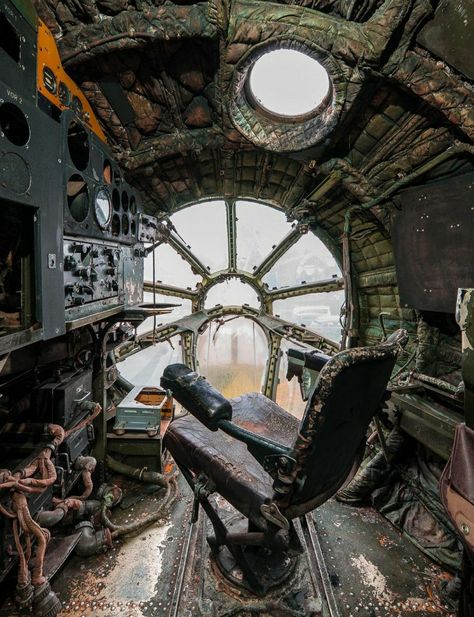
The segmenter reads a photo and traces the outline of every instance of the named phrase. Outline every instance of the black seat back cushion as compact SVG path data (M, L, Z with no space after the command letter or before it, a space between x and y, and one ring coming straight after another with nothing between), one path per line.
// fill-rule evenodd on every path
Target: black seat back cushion
M326 366L330 373L334 365L329 385L323 394L317 385L312 398L308 405L300 427L299 435L294 445L299 467L297 482L299 488L294 495L292 502L298 504L311 501L333 489L337 490L347 477L365 441L369 424L380 405L397 356L393 351L382 357L362 357L357 361L338 369L337 363ZM318 406L318 393L325 395Z
M218 431L218 420L232 420L232 407L229 401L202 377L183 364L173 364L166 368L161 379L161 386L170 390L177 401L211 431Z

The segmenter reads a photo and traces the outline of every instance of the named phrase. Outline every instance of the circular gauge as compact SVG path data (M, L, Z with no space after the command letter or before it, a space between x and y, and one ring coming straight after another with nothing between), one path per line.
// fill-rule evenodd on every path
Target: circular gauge
M43 84L46 89L52 94L56 94L57 90L57 82L56 77L53 71L49 67L45 66L43 68Z
M61 82L59 82L58 93L58 97L60 101L63 106L67 107L70 105L71 97L71 93L69 89L65 83Z
M28 143L30 136L30 128L26 117L22 110L12 103L7 102L0 105L0 129L4 136L12 143L17 146L23 146Z
M95 215L97 222L101 229L105 229L109 224L111 219L112 213L112 203L110 195L107 189L101 186L98 190L95 197L94 209Z
M103 167L103 180L105 184L111 184L112 180L112 167L110 161L106 159L104 162Z
M126 191L123 191L122 194L121 199L123 211L125 212L128 210L129 204L129 197Z
M113 208L116 212L120 210L120 194L118 190L117 189L113 189L112 196Z
M116 168L114 168L113 171L113 179L116 184L119 184L121 181L121 177L120 170Z
M71 107L76 114L80 117L82 117L83 111L83 106L82 102L78 97L74 95L72 99Z
M120 217L118 214L114 214L112 220L111 231L112 229L112 235L117 236L119 236L121 231L121 224Z
M82 223L87 218L89 211L90 204L88 187L84 178L78 174L74 174L68 179L67 186L67 202L70 214L75 222Z
M68 130L67 141L70 158L72 163L78 170L83 171L86 169L89 163L90 153L89 135L81 124L74 119L70 124Z

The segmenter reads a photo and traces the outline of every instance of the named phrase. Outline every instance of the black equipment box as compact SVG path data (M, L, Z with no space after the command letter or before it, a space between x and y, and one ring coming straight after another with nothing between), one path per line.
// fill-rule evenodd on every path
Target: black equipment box
M33 392L33 404L36 410L35 417L38 421L55 423L67 428L72 425L77 415L77 404L81 402L91 400L92 384L92 370L86 370L76 374L72 373L64 373L61 379L55 380L42 385Z
M393 218L392 235L401 305L406 307L437 312L454 313L458 288L474 288L474 172L443 180L445 181L404 190L397 198L402 210Z

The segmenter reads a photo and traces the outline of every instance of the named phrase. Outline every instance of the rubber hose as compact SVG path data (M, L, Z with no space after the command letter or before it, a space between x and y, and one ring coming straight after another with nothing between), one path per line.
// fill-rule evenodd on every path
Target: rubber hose
M169 483L169 482L166 476L157 472L149 471L145 468L134 468L126 464L117 461L109 455L107 455L106 460L107 466L113 471L131 478L136 479L145 483L157 485L167 488Z
M42 511L37 515L36 520L40 526L46 528L50 528L56 525L61 522L64 518L67 511L63 508L58 507L54 510L50 511Z
M135 521L129 524L121 525L116 525L107 517L106 510L107 508L105 502L102 511L102 521L112 532L111 536L114 538L129 534L141 530L162 518L164 509L170 507L176 498L177 490L176 480L172 477L168 484L167 489L162 501L158 506L155 512L144 519Z
M102 552L113 545L110 532L108 529L101 529L96 532L92 524L88 521L83 522L78 524L75 529L77 531L81 531L81 536L74 553L81 557L87 557Z
M128 392L130 392L135 386L129 381L119 372L119 374L116 379L115 383L123 389L127 391Z

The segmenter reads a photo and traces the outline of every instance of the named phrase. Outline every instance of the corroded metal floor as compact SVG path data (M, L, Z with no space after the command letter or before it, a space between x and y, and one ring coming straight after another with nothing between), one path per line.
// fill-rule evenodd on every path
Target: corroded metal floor
M204 537L207 524L202 514L197 524L190 526L192 499L189 487L180 480L180 494L172 508L172 512L162 521L134 537L116 542L109 552L88 559L72 558L54 579L53 586L63 604L62 617L174 617L272 615L302 615L288 607L280 613L277 605L263 612L258 612L260 604L228 588L214 573L211 567ZM307 550L300 573L299 584L306 592L307 615L326 617L386 617L390 616L431 617L452 615L439 597L438 584L446 574L426 558L371 508L353 508L331 501L297 525ZM115 509L113 517L117 522L125 522L152 512L158 501L154 494L141 495L143 488L128 484L122 508ZM0 617L15 617L13 606L8 601L0 612ZM229 601L225 600L224 591L230 592Z
M63 605L60 617L158 617L169 615L174 587L189 524L192 500L189 491L180 491L170 513L164 516L163 520L134 536L114 541L113 548L105 553L85 559L73 556L53 580L52 585ZM122 504L113 511L112 519L119 524L127 523L152 513L159 502L159 496L151 492L152 488L126 481L123 485L124 497ZM12 604L8 601L0 612L0 617L17 617Z
M347 617L403 617L454 616L440 596L439 592L441 581L451 577L426 557L372 508L354 508L331 500L312 514L330 578L332 589L342 616Z

